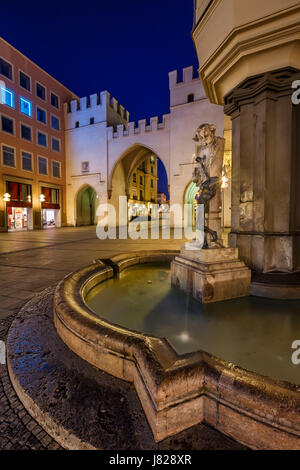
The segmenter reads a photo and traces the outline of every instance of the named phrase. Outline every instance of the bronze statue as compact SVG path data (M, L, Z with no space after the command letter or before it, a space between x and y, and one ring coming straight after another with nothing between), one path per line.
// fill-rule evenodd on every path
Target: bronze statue
M203 249L218 247L222 247L221 238L221 218L220 216L222 176L224 169L223 159L224 157L225 138L215 136L216 129L215 125L205 123L198 128L193 139L196 143L195 160L198 164L193 173L193 182L201 189L197 198L197 204L204 204L204 216L205 220ZM207 236L210 235L211 240Z

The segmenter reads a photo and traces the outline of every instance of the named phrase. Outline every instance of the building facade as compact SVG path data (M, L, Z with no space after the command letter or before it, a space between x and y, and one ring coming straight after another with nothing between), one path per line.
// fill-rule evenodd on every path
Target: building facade
M152 204L158 204L157 191L157 185L158 181L157 170L157 158L155 155L151 155L144 160L136 169L133 173L129 185L128 214L128 219L130 220L135 217L142 215L147 215L151 214Z
M1 158L0 173L0 231L38 229L66 225L73 226L92 225L98 222L97 209L100 204L112 203L119 218L119 196L128 196L128 219L140 213L151 213L151 204L157 203L158 171L158 159L163 164L168 180L170 205L177 204L183 210L183 206L196 196L197 189L191 182L194 166L194 131L204 122L215 123L218 135L225 136L227 144L227 160L230 165L231 133L231 121L225 119L222 106L211 104L205 95L202 83L191 67L184 68L180 79L177 71L169 72L170 111L160 119L156 116L148 120L142 119L135 123L129 121L129 112L107 91L80 98L63 86L1 38L0 47L0 66L1 92L0 115ZM230 197L224 193L223 204L224 225L230 225Z
M0 169L0 231L35 229L58 226L66 223L66 173L65 150L65 135L63 103L77 97L0 37L0 168Z
M230 245L239 249L240 257L253 271L252 294L282 298L300 298L299 270L300 266L300 188L298 183L300 175L299 155L300 149L299 133L300 107L293 102L294 83L300 83L300 0L209 0L195 0L193 37L199 61L199 73L207 96L211 103L224 105L224 112L232 121L232 218L230 238Z
M134 201L132 192L134 175L143 162L149 162L152 156L160 160L164 167L167 175L171 205L176 204L183 209L184 203L188 202L187 195L195 197L198 188L190 188L194 166L194 149L193 134L200 124L207 122L216 124L218 136L225 135L228 150L227 155L230 164L231 119L224 120L223 107L210 103L206 97L199 77L194 75L193 67L188 67L182 70L182 79L179 79L177 70L169 73L170 113L163 115L161 122L156 115L149 120L141 119L137 123L129 121L129 114L107 91L72 101L65 105L68 211L68 225L81 225L84 218L86 224L97 221L94 202L103 204L110 203L115 207L118 219L119 196L127 196L130 207ZM224 199L224 209L228 214L224 219L230 224L230 196ZM148 202L155 198L143 194L144 200ZM137 192L134 197L141 199L141 194ZM93 215L89 216L91 206ZM81 216L84 211L88 217ZM136 191L141 191L137 186Z

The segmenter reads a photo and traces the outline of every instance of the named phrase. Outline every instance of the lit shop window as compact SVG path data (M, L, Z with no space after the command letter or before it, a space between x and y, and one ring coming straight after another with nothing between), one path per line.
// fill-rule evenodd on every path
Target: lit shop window
M20 109L21 113L22 113L30 117L32 117L32 103L28 100L22 97L20 97Z
M1 87L1 103L6 105L12 108L14 108L14 92L4 87Z

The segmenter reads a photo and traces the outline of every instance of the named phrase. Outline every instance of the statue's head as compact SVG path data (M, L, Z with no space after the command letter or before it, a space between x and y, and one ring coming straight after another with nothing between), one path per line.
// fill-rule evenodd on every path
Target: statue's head
M205 123L198 127L198 128L193 139L195 142L199 142L200 144L205 146L210 145L214 142L216 129L216 125L210 124Z

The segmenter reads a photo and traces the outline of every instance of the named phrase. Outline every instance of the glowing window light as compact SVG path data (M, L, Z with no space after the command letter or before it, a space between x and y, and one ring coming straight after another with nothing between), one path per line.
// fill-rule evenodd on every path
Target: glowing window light
M1 103L6 105L12 108L14 108L14 92L2 86L1 87Z
M22 97L20 97L20 109L21 113L22 113L30 117L32 117L32 103L28 100Z
M5 193L3 197L3 200L6 202L10 202L11 196L9 193Z

